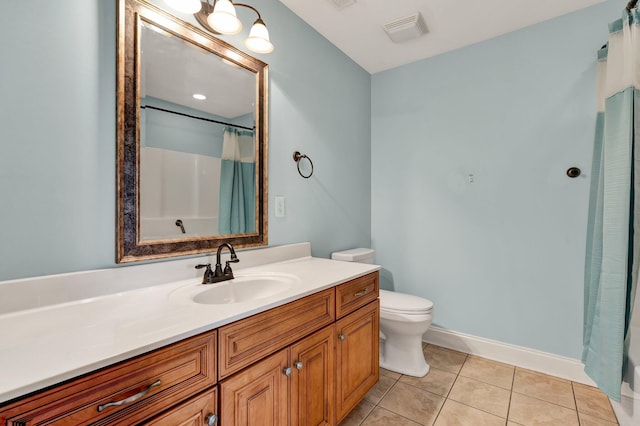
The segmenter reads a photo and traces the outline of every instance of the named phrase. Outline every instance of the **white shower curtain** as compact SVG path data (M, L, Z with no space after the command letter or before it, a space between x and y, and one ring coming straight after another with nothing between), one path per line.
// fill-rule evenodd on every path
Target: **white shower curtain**
M227 127L224 132L221 168L219 213L219 233L223 235L228 234L251 233L256 231L255 168L255 156L254 133L250 131L242 131Z
M640 215L636 206L635 195L640 186L637 149L634 143L640 127L640 65L640 31L638 10L623 13L623 18L610 24L609 42L598 52L597 77L598 111L592 173L590 209L585 270L585 302L583 359L587 373L609 397L619 402L624 363L627 356L629 323L638 275L639 235Z

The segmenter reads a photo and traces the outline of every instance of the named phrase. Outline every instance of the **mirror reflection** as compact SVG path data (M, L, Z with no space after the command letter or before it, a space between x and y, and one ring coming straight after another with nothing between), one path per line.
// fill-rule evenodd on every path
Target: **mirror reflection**
M152 24L144 23L141 30L140 117L140 239L144 241L169 238L250 233L255 232L255 146L254 139L256 74L167 32Z
M118 51L118 153L117 172L118 204L117 263L210 252L224 241L239 247L267 245L267 88L268 68L266 64L144 0L119 0Z

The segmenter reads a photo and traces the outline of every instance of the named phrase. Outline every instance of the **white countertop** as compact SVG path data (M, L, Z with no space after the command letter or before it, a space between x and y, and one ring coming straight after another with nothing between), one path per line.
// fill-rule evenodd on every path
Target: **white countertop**
M0 315L0 403L178 341L269 309L378 270L380 266L308 257L295 259L248 268L235 272L236 277L263 273L290 274L300 279L298 284L278 294L254 301L223 305L211 305L194 303L180 296L185 286L200 286L201 279L190 279L64 303Z

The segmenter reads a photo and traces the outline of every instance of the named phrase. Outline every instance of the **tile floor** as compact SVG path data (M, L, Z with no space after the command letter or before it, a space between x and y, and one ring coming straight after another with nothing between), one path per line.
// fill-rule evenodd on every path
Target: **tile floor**
M406 426L423 425L446 426L454 425L469 426L499 425L508 426L529 425L588 426L609 426L618 424L608 398L596 388L547 375L432 345L424 345L425 356L431 367L430 373L423 378L415 378L381 369L380 380L359 405L341 422L339 426Z

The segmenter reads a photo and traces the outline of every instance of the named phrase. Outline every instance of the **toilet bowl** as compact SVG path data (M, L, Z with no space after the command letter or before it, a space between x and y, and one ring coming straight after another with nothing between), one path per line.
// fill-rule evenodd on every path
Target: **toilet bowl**
M417 296L384 290L380 290L380 366L388 370L417 377L421 377L427 374L430 368L424 357L422 346L422 337L432 323L433 302ZM371 249L359 248L332 253L332 259L364 263L373 263L375 251Z
M380 366L385 369L412 376L421 377L429 373L429 366L426 362L422 348L422 337L431 324L432 320L433 303L426 299L412 295L388 291L380 289L380 330L381 334L380 351Z

